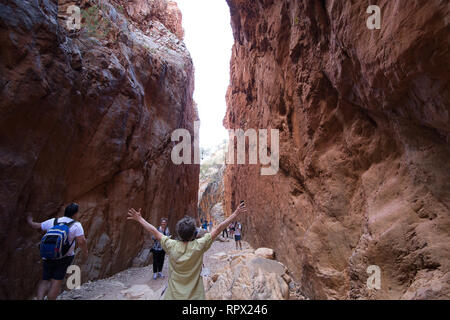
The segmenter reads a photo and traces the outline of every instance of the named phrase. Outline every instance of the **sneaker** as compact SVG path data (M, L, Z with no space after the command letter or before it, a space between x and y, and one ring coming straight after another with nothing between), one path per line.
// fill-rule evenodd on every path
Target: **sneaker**
M157 278L157 273L154 273L153 279L156 280Z
M160 278L164 278L164 277L161 271L160 273L159 271L158 275Z

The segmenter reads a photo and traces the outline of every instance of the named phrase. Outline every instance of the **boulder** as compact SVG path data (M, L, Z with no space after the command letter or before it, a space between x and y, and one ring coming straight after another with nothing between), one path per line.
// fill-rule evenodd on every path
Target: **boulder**
M275 254L273 250L274 249L266 248L260 248L256 250L255 253L258 256L267 259L273 259L275 258Z
M210 277L204 279L207 299L216 300L284 300L289 299L289 286L287 270L284 265L276 261L263 258L255 255L251 249L239 252L226 254L222 252L215 255L217 259L229 261L229 265L214 274Z
M133 285L132 287L125 290L122 290L121 293L123 296L125 300L159 300L161 296L161 289L157 292L153 290L147 285Z

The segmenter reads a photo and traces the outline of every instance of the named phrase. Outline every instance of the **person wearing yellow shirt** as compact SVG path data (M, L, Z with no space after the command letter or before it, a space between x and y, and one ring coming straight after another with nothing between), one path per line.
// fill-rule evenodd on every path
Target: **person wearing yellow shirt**
M205 292L201 275L204 254L211 246L213 242L226 227L240 215L247 212L245 204L241 203L234 213L211 232L196 240L196 221L191 217L186 216L177 223L176 231L180 240L174 240L162 234L142 217L141 210L137 211L133 209L129 209L127 219L138 222L160 242L163 249L169 256L169 273L168 286L164 296L164 300L205 300Z

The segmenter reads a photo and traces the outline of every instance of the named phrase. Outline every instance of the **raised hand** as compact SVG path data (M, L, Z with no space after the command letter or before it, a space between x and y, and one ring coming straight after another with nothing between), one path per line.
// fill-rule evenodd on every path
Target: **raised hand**
M138 222L142 219L141 210L140 208L139 211L134 210L136 209L131 208L130 210L129 208L127 220L131 220L138 221Z
M236 214L239 215L243 213L246 213L248 211L245 205L245 203L241 203L237 208L235 211Z
M141 214L141 210L140 208L137 212L135 209L131 208L128 212L127 220L132 220L136 221L143 226L145 230L152 234L156 239L156 240L161 241L163 235L152 225L145 220L142 216Z
M41 229L41 224L39 223L34 222L32 217L31 213L29 213L26 218L27 221L30 226L35 229Z

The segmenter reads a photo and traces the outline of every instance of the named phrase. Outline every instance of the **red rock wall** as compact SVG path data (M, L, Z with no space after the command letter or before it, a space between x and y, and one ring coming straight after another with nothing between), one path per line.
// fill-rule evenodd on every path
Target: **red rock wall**
M123 5L124 8L127 15L133 17L133 20L139 22L141 29L145 31L145 27L150 27L154 21L159 21L182 41L184 37L184 31L182 25L182 18L181 11L179 10L176 2L168 0L130 0L126 1L114 0Z
M250 213L243 221L244 230L243 237L255 247L271 246L301 284L304 295L314 299L394 298L415 299L450 297L450 218L449 107L449 49L448 1L429 1L381 0L372 2L382 8L382 30L369 30L366 25L368 1L321 1L297 0L228 0L235 40L231 64L231 84L227 95L228 109L224 124L231 129L280 129L280 170L276 176L260 176L259 166L228 166L225 178L225 210L228 215L241 200L246 200ZM366 285L368 265L379 265L382 273L380 290L369 290Z
M37 245L42 235L28 227L25 217L30 212L37 222L62 214L65 205L73 201L79 203L81 209L79 219L86 233L90 254L86 264L82 266L82 282L112 275L134 264L149 264L151 257L145 249L150 244L145 240L142 228L125 220L128 207L142 208L146 219L157 225L161 217L168 217L170 226L174 231L176 221L186 214L196 217L199 166L174 166L170 158L172 148L171 135L174 129L185 128L193 132L193 123L198 117L192 98L194 85L193 66L188 50L174 33L182 25L171 25L167 28L156 19L149 28L147 20L140 30L141 21L128 13L120 14L117 4L132 5L124 1L104 1L106 10L101 14L111 22L107 33L90 37L84 30L71 34L57 23L57 1L31 1L14 0L0 3L0 175L0 240L2 251L0 258L0 299L30 297L41 275L41 268ZM84 1L84 8L89 8L89 1Z

